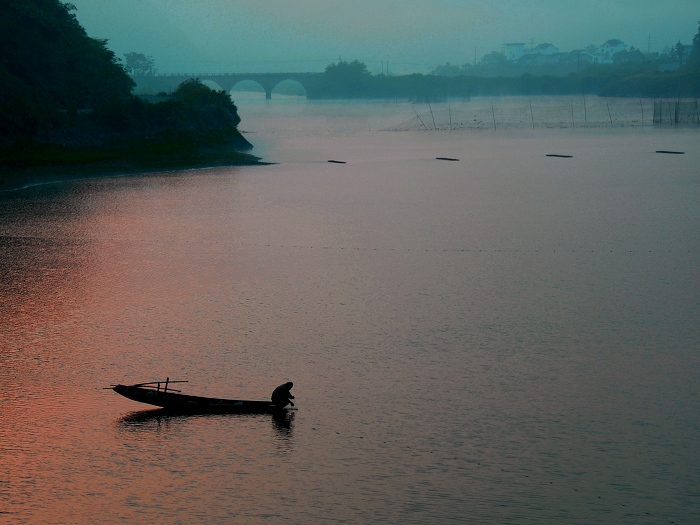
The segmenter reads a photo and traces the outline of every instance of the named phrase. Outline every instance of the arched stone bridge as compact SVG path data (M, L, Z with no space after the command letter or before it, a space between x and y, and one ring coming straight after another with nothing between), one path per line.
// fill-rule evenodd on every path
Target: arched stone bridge
M202 81L211 81L217 84L226 92L230 92L237 83L244 81L254 81L261 85L265 91L267 99L271 99L274 87L286 80L293 80L302 85L306 91L308 97L310 93L317 90L318 86L326 84L325 74L320 73L230 73L228 74L167 74L147 76L136 76L132 77L136 83L136 91L164 92L169 93L173 91L184 81L193 78L197 78Z

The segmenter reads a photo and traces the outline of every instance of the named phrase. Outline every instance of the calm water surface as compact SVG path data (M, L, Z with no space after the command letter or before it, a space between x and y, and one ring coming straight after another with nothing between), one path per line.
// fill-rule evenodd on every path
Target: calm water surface
M242 127L270 166L209 169L53 184L0 195L0 522L13 524L132 523L300 523L651 524L700 522L700 205L698 131L639 128L487 131L386 131L416 115L408 103L335 104L241 101ZM153 417L140 405L101 388L113 383L187 378L187 393L264 400L278 383L294 380L298 410L279 420L268 416ZM686 151L686 155L659 155L661 149Z

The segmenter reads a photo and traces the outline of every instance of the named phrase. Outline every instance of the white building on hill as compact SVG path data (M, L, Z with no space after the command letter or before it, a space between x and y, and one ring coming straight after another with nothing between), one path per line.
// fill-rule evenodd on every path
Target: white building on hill
M598 51L597 58L598 63L606 64L610 64L613 62L612 58L614 54L628 49L625 43L617 39L611 39L606 42L600 47Z
M544 44L540 44L533 49L532 48L531 54L546 55L551 55L559 53L559 48L551 44L547 43L542 43Z
M525 43L508 43L504 45L504 55L508 61L512 61L517 60L525 54Z

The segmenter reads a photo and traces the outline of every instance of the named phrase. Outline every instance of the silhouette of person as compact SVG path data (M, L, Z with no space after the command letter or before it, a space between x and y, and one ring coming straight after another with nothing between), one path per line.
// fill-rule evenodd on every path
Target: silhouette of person
M293 382L288 382L275 388L271 396L272 403L276 405L279 408L283 408L289 404L294 407L294 403L290 400L295 398L290 391L293 386Z

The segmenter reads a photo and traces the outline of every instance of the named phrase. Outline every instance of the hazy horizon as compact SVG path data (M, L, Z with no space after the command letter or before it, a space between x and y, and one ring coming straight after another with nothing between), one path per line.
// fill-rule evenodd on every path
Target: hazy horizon
M459 65L473 61L492 51L500 51L506 43L521 42L531 45L550 43L565 51L583 48L591 44L599 46L609 39L618 39L631 46L657 52L680 41L689 45L697 32L700 7L696 0L669 0L662 5L656 0L593 0L584 3L565 0L534 0L487 2L471 0L434 0L427 2L412 0L357 1L352 3L311 0L283 3L276 0L259 0L255 3L223 0L75 0L77 18L91 37L107 39L109 47L123 60L124 53L135 51L154 57L159 72L280 71L321 71L332 61L357 59L367 64L370 73L380 73L388 62L391 73L425 73L446 62Z

